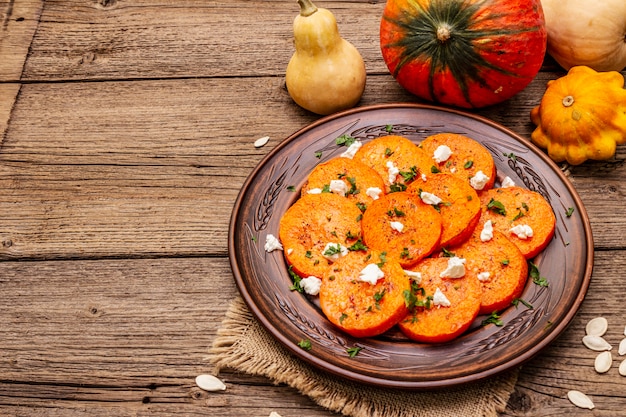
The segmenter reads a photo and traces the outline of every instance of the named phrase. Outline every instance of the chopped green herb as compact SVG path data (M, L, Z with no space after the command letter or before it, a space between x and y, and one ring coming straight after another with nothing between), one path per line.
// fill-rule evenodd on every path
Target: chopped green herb
M323 253L324 256L330 256L338 254L341 254L341 246L339 243L335 245L329 245L328 247Z
M574 212L574 208L572 207L571 207L567 209L565 213L567 218L571 217Z
M537 266L533 262L529 262L530 266L530 272L529 274L535 284L544 287L548 287L549 283L545 277L541 277L540 272Z
M506 210L503 204L495 199L491 198L491 199L487 205L487 209L488 209L496 213L501 215L506 216Z
M451 252L447 249L446 248L442 248L443 257L449 257L449 258L457 256L454 254L456 253Z
M377 291L374 295L375 304L378 309L380 309L380 303L384 297L386 291L384 288L382 291L378 292Z
M349 190L347 191L347 195L354 195L359 194L359 191L356 185L356 179L353 177L348 177L347 180L350 184L351 186Z
M252 236L251 239L253 242L257 242L257 237L256 236Z
M356 205L359 209L361 212L365 212L367 208L366 204L365 203L357 202Z
M390 185L390 192L401 192L406 190L407 186L404 184L396 183L394 183Z
M508 266L510 262L509 259L504 259L500 261L501 265L506 266Z
M400 258L403 259L409 259L410 255L409 251L407 247L404 247L400 254Z
M394 152L389 148L386 148L385 151L385 156L388 157L392 155L393 155Z
M298 341L297 345L301 348L308 351L312 349L312 345L310 340L306 339L305 339Z
M501 321L500 316L497 312L493 312L489 317L482 321L482 325L484 326L488 324L493 324L497 326L501 326L504 324L502 320Z
M377 264L378 267L381 268L382 268L387 261L386 255L388 254L385 252L381 252L379 256L380 261Z
M359 238L359 240L349 247L348 246L348 250L353 251L361 251L359 250L367 251L367 247Z
M520 210L519 210L517 215L511 220L514 221L515 221L523 217L524 215L525 217L525 213Z
M503 155L514 161L516 161L516 155L512 152L508 154L504 153Z
M441 172L437 166L433 165L432 167L431 165L431 173L436 174Z
M340 324L341 323L347 318L348 318L348 315L344 313L343 312L339 319Z
M349 357L354 358L362 349L362 347L358 347L356 346L347 349L347 354L348 352Z
M340 146L348 146L348 147L354 143L357 139L347 134L344 134L335 139L335 143Z
M322 152L320 151L316 151L318 152L314 152L316 153L314 154L317 159L320 159L322 156Z
M464 167L466 169L468 169L472 167L473 165L473 160L469 160L465 162Z
M295 186L291 185L287 187L287 191L291 192L295 192L296 190Z
M305 253L305 257L311 259L312 257L312 252L309 250L308 249Z
M288 273L292 279L293 283L290 287L291 292L292 291L297 291L301 293L305 292L301 286L301 280L302 278L292 270L292 266L290 265L288 269Z
M398 209L399 208L394 207L393 210L389 210L386 214L390 217L404 217L405 215L405 213L403 211Z
M516 307L517 308L520 303L527 307L529 309L533 309L534 307L528 302L520 298L516 298L512 301L512 305Z
M393 125L389 124L388 123L385 127L385 131L388 133L391 133L393 129Z
M403 293L404 300L405 302L405 306L410 310L414 309L416 305L417 301L417 297L413 290L404 290Z
M399 173L407 184L409 182L413 180L414 180L418 173L418 170L416 166L412 166L409 171L400 171Z

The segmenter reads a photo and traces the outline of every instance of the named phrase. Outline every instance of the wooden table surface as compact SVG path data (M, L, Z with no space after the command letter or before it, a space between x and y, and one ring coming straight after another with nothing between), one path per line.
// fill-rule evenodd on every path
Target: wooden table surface
M299 8L294 0L47 0L0 0L0 416L123 416L156 415L267 416L274 410L285 416L333 416L288 386L275 386L266 379L227 371L220 375L229 388L221 393L206 393L195 386L194 377L211 369L205 358L229 303L237 294L227 255L227 232L232 207L245 178L269 151L288 135L320 118L294 105L285 89L284 72L293 50L291 24ZM594 233L595 265L589 292L576 318L562 336L521 369L519 380L503 416L618 416L626 413L626 378L618 375L617 343L623 338L626 321L624 282L626 215L626 147L619 146L615 159L568 168L569 178L585 203ZM419 101L402 90L388 73L379 51L378 30L384 0L318 1L317 5L334 11L342 34L363 53L368 73L367 86L360 105ZM541 72L528 88L504 104L476 111L528 138L533 129L528 112L539 102L547 81L565 74L548 57ZM595 316L606 316L615 360L608 374L597 374L593 368L595 354L581 344L585 323ZM570 388L588 393L597 405L594 411L575 408L565 397ZM263 135L272 138L266 146L256 149L252 142Z

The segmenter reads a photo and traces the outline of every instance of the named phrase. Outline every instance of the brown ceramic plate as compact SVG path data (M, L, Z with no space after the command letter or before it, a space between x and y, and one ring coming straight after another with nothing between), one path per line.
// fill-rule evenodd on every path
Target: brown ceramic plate
M237 286L250 310L271 335L298 358L322 370L357 382L384 387L423 389L447 387L485 378L520 365L542 350L567 327L582 303L590 281L593 262L593 246L591 230L585 209L577 193L558 167L530 142L494 122L468 113L432 106L409 104L395 104L359 108L323 118L288 137L265 157L245 182L234 207L229 230L229 256ZM536 285L530 279L522 296L533 308L520 304L502 312L503 326L482 325L480 316L468 332L452 342L434 345L411 342L394 329L377 338L356 339L338 330L324 317L315 298L290 290L291 280L281 251L265 252L264 245L267 234L277 236L281 216L297 198L308 174L315 165L341 154L346 149L336 145L335 139L345 133L364 141L390 133L404 135L417 143L430 134L444 132L461 133L478 140L492 152L498 169L498 181L509 175L517 184L537 191L547 198L555 211L557 222L555 237L546 250L533 260L549 283L548 287ZM312 350L298 348L298 342L305 339L312 341ZM356 346L363 348L351 359L346 350ZM571 217L565 215L568 208L574 208Z

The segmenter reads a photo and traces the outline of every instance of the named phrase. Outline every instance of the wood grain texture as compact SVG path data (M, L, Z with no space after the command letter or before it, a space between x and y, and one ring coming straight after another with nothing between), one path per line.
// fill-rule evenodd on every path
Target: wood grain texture
M20 81L24 65L32 39L38 26L40 17L44 2L40 0L2 0L0 3L0 58L0 82Z
M295 0L248 1L154 0L0 0L0 415L69 417L92 416L268 416L272 410L286 416L327 417L334 416L291 388L260 378L225 371L227 391L209 394L196 388L194 376L210 370L205 358L230 300L237 294L227 256L227 231L230 213L241 185L263 157L287 136L319 118L293 104L284 86L284 70L293 50L291 24L298 10ZM622 144L612 160L564 168L587 208L595 238L596 263L589 293L571 327L545 351L522 367L519 381L503 416L588 416L591 412L575 408L565 397L567 389L581 389L597 403L593 415L612 416L624 414L624 378L617 375L618 355L609 373L599 376L593 369L594 354L580 343L587 319L605 315L610 323L607 337L615 347L623 335L626 313L619 285L626 260L625 148ZM401 89L386 70L378 45L378 24L385 2L381 0L317 1L317 5L334 11L342 34L362 52L368 72L367 86L360 105L419 101ZM533 129L528 113L539 102L547 81L565 74L548 56L541 73L525 90L504 104L476 111L528 138ZM264 148L253 148L254 139L268 135L272 139Z

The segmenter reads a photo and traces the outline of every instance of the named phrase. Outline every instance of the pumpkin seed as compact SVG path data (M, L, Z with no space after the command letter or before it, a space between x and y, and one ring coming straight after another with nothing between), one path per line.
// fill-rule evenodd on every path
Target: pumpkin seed
M621 340L618 349L618 354L621 356L626 354L626 338L625 338Z
M196 377L195 381L197 386L202 389L206 391L216 391L225 390L226 388L225 384L221 380L216 377L212 375L207 374L203 374Z
M257 148L261 147L268 143L270 139L270 137L269 136L265 136L258 139L254 142L254 146Z
M622 361L619 366L618 371L621 376L626 376L626 359Z
M599 336L591 335L585 335L582 340L584 345L588 348L595 351L607 351L612 349L612 347L606 340Z
M586 326L586 335L602 336L605 334L608 328L608 322L606 318L602 317L596 317L588 322Z
M612 365L612 355L608 350L597 355L594 363L594 367L597 373L605 373L609 371Z
M578 407L582 408L591 409L596 408L592 401L588 396L581 392L576 390L572 390L567 393L568 398L572 403Z

